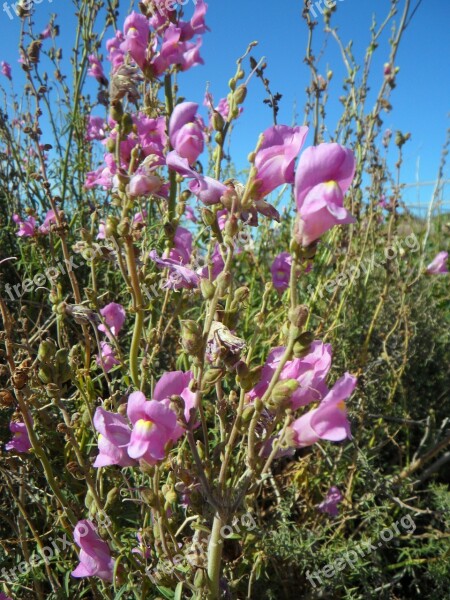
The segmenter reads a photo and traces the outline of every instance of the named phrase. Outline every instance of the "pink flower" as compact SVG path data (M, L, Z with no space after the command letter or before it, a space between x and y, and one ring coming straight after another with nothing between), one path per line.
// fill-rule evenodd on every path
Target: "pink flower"
M3 60L0 64L1 68L0 72L11 81L12 79L11 71L11 67L10 64L4 61Z
M437 254L437 255L431 263L426 267L426 272L430 274L443 274L448 273L447 263L448 259L448 252L442 251Z
M43 234L48 234L51 230L51 226L52 224L56 224L56 218L55 214L53 210L49 210L45 215L43 224L38 228L39 232Z
M205 23L205 16L208 6L203 0L197 0L195 4L195 10L190 22L180 22L179 26L181 29L181 41L189 41L197 34L202 34L209 30Z
M156 385L153 394L154 400L162 402L169 408L171 396L179 396L183 399L185 407L184 412L184 416L187 422L190 420L190 411L195 407L195 393L190 390L189 385L193 378L192 372L175 371L164 373ZM174 442L184 434L184 429L178 424L172 438Z
M111 557L110 550L107 543L99 537L94 525L90 520L83 520L78 522L74 529L74 539L76 543L80 548L79 558L80 562L76 569L70 574L74 577L78 578L96 576L103 580L112 582L113 578L114 561Z
M352 151L343 147L336 143L325 143L307 148L302 154L297 168L295 180L295 189L297 208L300 210L307 196L312 189L319 184L334 181L338 184L343 194L347 191L350 186L354 176L356 165L354 155Z
M181 37L182 33L181 29L173 24L170 24L165 31L160 51L152 62L152 67L155 74L160 75L171 65L179 65L182 71L187 70L193 66L204 63L199 53L202 40L199 37L195 43L187 42L182 42Z
M112 65L112 70L114 74L118 69L124 62L124 52L121 48L121 44L124 42L124 35L119 29L116 33L114 38L109 39L106 43L106 47L109 53L108 58Z
M325 498L318 506L319 511L326 513L335 518L338 514L338 504L343 500L343 496L338 488L333 485L329 490Z
M169 269L169 276L166 282L162 287L165 289L171 289L175 290L184 289L190 289L198 287L200 281L198 275L191 269L185 266L181 265L178 261L171 258L159 258L156 251L152 250L149 255L150 259L156 263L160 267Z
M128 456L127 447L130 441L131 434L131 430L124 416L107 411L99 406L96 410L93 421L95 428L99 433L98 442L99 453L93 465L95 467L102 467L112 465L118 465L124 467L134 465L135 461Z
M116 337L124 324L126 317L126 312L122 305L114 302L110 303L100 310L100 313L103 317L106 325L102 324L98 326L98 330L108 335L108 338L112 336Z
M88 75L93 77L102 85L107 85L108 81L104 74L103 67L99 59L94 55L92 54L88 56L88 59L90 66L87 73Z
M298 164L295 182L295 192L299 218L296 225L296 237L303 246L308 246L335 225L354 223L355 219L343 206L344 195L351 183L355 172L355 160L353 152L335 143L331 143L308 148L304 151Z
M169 133L171 145L180 156L188 160L189 164L195 163L198 157L202 153L204 146L204 138L203 129L197 115L198 104L191 102L183 102L175 107L170 119L169 126Z
M136 63L142 68L144 67L149 39L149 21L144 15L134 12L132 12L126 19L124 23L124 40L120 47L123 52L128 52Z
M177 418L175 413L163 403L156 400L147 400L142 392L134 392L129 397L127 411L128 416L133 426L128 451L129 456L137 460L142 459L151 464L155 464L166 457L165 447L168 443L173 440L175 431L177 427Z
M214 281L224 269L225 265L224 261L221 254L219 245L217 242L211 255L210 259L206 265L196 272L203 278L209 279L210 281Z
M188 160L180 156L174 150L167 155L167 163L168 167L187 178L192 180L189 184L190 191L201 201L206 205L210 205L218 203L223 195L228 189L225 185L215 179L198 173L189 167Z
M134 225L140 223L145 223L145 219L147 218L148 214L146 210L143 210L143 211L136 213L133 218L133 223Z
M147 174L141 173L137 173L131 178L128 189L128 192L131 197L148 196L153 194L157 194L160 190L162 186L162 181L158 176Z
M289 287L290 275L292 260L291 255L287 252L283 252L278 255L274 260L271 267L271 271L273 284L276 290L282 292Z
M96 239L103 240L101 239L106 239L106 225L104 220L100 220L99 223L99 229Z
M47 39L51 37L53 29L51 24L50 22L42 32L41 31L40 37L43 41L43 39Z
M257 172L255 183L256 185L256 194L255 198L259 200L263 198L277 187L283 184L289 184L294 183L295 161L305 140L308 131L308 127L290 127L283 125L277 125L269 128L263 133L263 141L257 152L255 160L255 165Z
M120 360L117 360L115 350L107 343L101 340L100 345L101 355L96 357L96 362L99 367L103 367L107 373L116 365L120 364Z
M5 594L6 593L0 592L0 600L13 600L13 599Z
M184 215L186 219L196 223L198 222L198 220L193 209L191 207L187 206L186 205Z
M279 381L295 379L299 385L290 398L290 406L295 410L312 402L320 400L329 392L325 380L331 366L332 356L330 345L317 340L311 344L309 353L304 358L295 358L286 363L280 375ZM285 351L285 347L278 347L270 353L261 373L260 381L248 394L248 398L251 402L256 398L262 398L265 393Z
M19 228L16 234L19 237L30 237L34 236L37 232L36 225L36 219L30 216L23 222L18 215L14 214L12 218L14 222L18 225Z
M294 421L288 429L291 435L292 443L295 447L303 447L312 445L322 439L333 441L341 441L347 438L351 439L350 425L348 421L345 400L349 398L353 392L357 382L356 378L348 373L345 373L335 384L322 401L317 408L313 409Z
M13 439L4 446L6 451L16 450L17 452L24 453L29 451L32 446L28 434L25 423L10 422L9 427L11 432L14 433Z
M176 231L173 241L173 247L169 253L169 258L179 263L184 265L189 263L191 258L192 248L192 236L191 232L184 228L179 226Z
M103 118L99 117L89 116L86 131L86 140L89 141L97 140L100 141L104 140L106 136L106 124Z

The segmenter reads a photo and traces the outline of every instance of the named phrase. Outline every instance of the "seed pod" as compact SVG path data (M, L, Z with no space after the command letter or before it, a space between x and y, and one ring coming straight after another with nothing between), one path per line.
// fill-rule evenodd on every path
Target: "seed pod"
M14 405L14 398L12 394L7 390L1 390L0 393L0 407L3 408L8 408Z
M298 381L294 379L279 381L275 386L273 390L270 398L267 403L267 407L273 410L277 410L284 407L288 405L290 399L294 393L299 387Z
M181 323L181 342L183 347L188 354L195 356L200 352L203 347L203 343L202 332L201 327L195 321L191 320L183 320Z
M222 131L224 126L224 120L222 116L218 111L214 111L211 120L213 128L216 131Z
M306 322L309 312L309 308L305 305L301 305L289 311L289 319L292 325L301 329Z
M215 287L213 283L208 279L204 278L202 278L200 282L200 288L204 299L209 300L213 298L215 293L216 288Z
M247 94L247 87L245 84L241 84L236 90L234 94L234 99L237 105L241 104L245 101Z
M37 356L39 361L44 362L48 362L52 358L53 358L56 352L57 348L55 344L52 340L48 339L42 341L39 347L38 354Z

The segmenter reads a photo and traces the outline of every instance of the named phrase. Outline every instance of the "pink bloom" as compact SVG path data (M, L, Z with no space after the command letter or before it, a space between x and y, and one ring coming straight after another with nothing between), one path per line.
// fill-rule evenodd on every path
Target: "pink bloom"
M109 167L101 166L96 171L88 172L86 175L86 179L84 185L85 189L91 189L96 186L99 185L106 189L111 189L113 185L113 175Z
M93 421L95 428L99 434L98 441L98 445L99 453L93 465L95 467L102 467L112 465L118 465L124 467L134 465L135 461L128 456L127 447L130 441L131 430L124 416L107 411L99 406L96 410Z
M335 518L338 514L338 504L342 501L343 497L340 491L337 487L333 486L329 490L326 497L318 506L319 511L326 513Z
M5 445L5 450L9 451L14 450L18 452L23 453L28 452L32 446L28 434L25 423L10 422L9 426L10 430L14 435L12 440Z
M56 223L56 219L55 214L53 210L49 210L45 215L43 224L38 228L39 232L43 234L47 234L49 233L51 229L51 225Z
M100 538L93 523L88 520L83 520L78 522L74 529L74 539L76 543L80 548L79 558L80 562L76 569L70 574L74 577L78 578L95 576L106 581L112 581L113 577L114 561L111 556L108 544Z
M219 244L216 243L213 252L207 265L197 271L198 274L203 278L210 279L210 281L214 281L224 269L225 265L224 261L220 252Z
M53 29L51 24L50 22L42 32L41 31L40 37L43 41L43 39L47 39L51 37Z
M201 45L201 38L198 38L197 43L185 42L181 41L181 29L171 23L164 33L164 35L160 51L157 56L153 59L152 64L153 69L156 75L160 75L171 65L178 65L184 71L195 65L204 64L199 54L199 50Z
M128 192L131 197L148 196L158 193L161 189L162 183L161 179L157 176L148 174L138 173L131 178L128 189Z
M30 237L34 236L37 232L36 225L36 219L30 216L23 222L18 215L14 214L12 218L14 222L18 225L19 228L16 234L19 237Z
M186 219L196 223L198 222L198 220L193 209L191 207L187 206L186 205L184 215Z
M90 66L87 73L90 76L94 77L99 83L103 85L107 85L108 81L105 76L102 65L99 59L94 55L92 54L88 56L88 59Z
M134 12L132 12L126 19L124 23L124 40L120 47L123 52L128 52L136 63L142 68L144 67L149 39L149 21L144 15Z
M295 179L295 189L297 208L300 210L309 192L317 185L331 181L335 181L339 186L344 195L350 186L354 176L356 165L354 155L352 151L343 147L336 143L324 143L317 146L308 147L302 154L297 169Z
M106 225L104 220L100 220L99 225L99 229L96 239L103 240L101 239L106 239Z
M192 236L191 232L184 228L179 226L176 231L173 241L173 247L169 253L169 258L170 258L179 263L184 265L189 263L191 258L192 248Z
M89 141L97 140L100 141L104 140L106 136L106 124L103 118L99 117L89 116L86 131L86 140Z
M167 155L167 163L168 167L182 175L188 179L192 179L189 185L190 191L201 201L207 205L217 204L228 188L223 184L217 180L207 176L198 173L189 167L188 160L179 156L174 150Z
M355 170L355 159L352 151L344 148L338 144L332 143L306 149L300 159L297 169L295 185L295 192L299 218L296 225L296 237L302 245L307 246L318 239L327 231L336 225L354 223L355 219L343 206L344 195L351 183Z
M106 334L110 337L112 335L116 337L124 324L126 317L126 312L122 305L114 302L110 303L100 310L100 314L103 316L106 326L102 324L98 326L98 330Z
M150 259L156 263L160 267L169 269L169 276L167 281L162 287L166 289L171 289L175 290L184 289L190 289L198 287L199 283L199 277L193 270L185 266L181 265L178 261L171 258L159 258L156 251L152 250L149 255Z
M11 67L10 64L4 61L0 62L1 68L0 72L11 81L12 79L11 71Z
M166 453L165 448L168 443L173 440L174 434L177 427L177 418L175 413L163 403L156 400L148 401L142 392L134 392L129 397L127 411L128 416L133 426L128 451L130 457L138 460L142 459L151 464L155 464L159 461L165 458Z
M196 114L198 108L198 104L191 102L183 102L175 107L170 119L169 126L169 131L170 141L173 148L182 158L186 158L190 164L195 163L198 157L202 152L204 147L204 138L203 129Z
M448 273L447 263L448 259L448 252L442 251L437 254L437 255L431 263L427 267L426 272L430 274L443 274Z
M292 260L291 255L287 252L283 252L278 255L274 260L271 267L271 271L273 284L276 290L282 292L289 287L290 275Z
M227 189L226 186L217 180L208 176L198 175L189 183L189 189L198 199L206 205L210 205L217 204Z
M171 396L179 396L183 399L185 407L184 412L184 416L187 422L190 420L190 411L194 408L195 402L195 393L190 390L189 385L193 378L192 372L175 371L164 373L158 382L155 387L153 396L155 400L162 402L169 407ZM183 435L184 429L178 424L171 438L175 441Z
M103 367L107 373L115 366L121 363L117 360L115 351L113 347L106 342L102 341L100 343L101 356L97 356L96 362L99 367Z
M182 22L178 24L181 29L181 41L189 41L196 35L202 34L209 30L205 23L205 16L208 6L203 0L197 0L194 13L190 21L188 22Z
M124 35L119 29L116 33L114 38L109 39L106 43L106 47L109 54L108 59L112 64L112 68L114 74L120 66L124 63L124 52L121 48L121 45L124 41Z
M143 211L136 213L133 218L133 224L144 223L146 218L147 218L148 214L146 210L143 210Z
M294 379L298 382L299 388L290 396L290 406L295 410L312 402L320 400L329 392L325 380L331 366L332 356L330 344L324 344L320 341L314 341L310 347L310 351L304 358L295 358L286 363L280 375L279 381ZM278 347L270 353L261 373L260 381L248 394L248 398L251 402L256 398L262 398L265 393L285 351L285 347Z
M0 592L0 600L13 600L13 599L5 594L6 593Z
M322 439L333 441L341 441L347 438L351 439L350 425L347 416L347 412L345 404L345 400L349 398L353 392L357 382L356 378L348 373L345 373L336 383L319 405L318 407L308 412L293 422L289 429L292 436L292 442L295 447L303 447L312 445Z
M256 199L260 200L280 185L294 183L295 161L305 140L308 131L308 127L290 127L283 125L278 125L268 128L263 134L263 141L257 152L255 160L255 166L257 170L256 181Z

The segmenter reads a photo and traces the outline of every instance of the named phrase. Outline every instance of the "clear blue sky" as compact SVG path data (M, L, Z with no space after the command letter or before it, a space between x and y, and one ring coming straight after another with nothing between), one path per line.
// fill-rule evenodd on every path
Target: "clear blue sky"
M207 19L212 32L205 34L202 51L205 64L180 77L180 92L188 99L202 103L207 81L216 100L227 94L227 81L234 72L236 58L242 54L251 40L260 41L253 53L256 57L265 56L268 63L267 75L270 79L272 90L283 94L278 122L292 124L295 103L301 122L305 97L304 90L309 80L308 69L303 62L306 40L306 28L301 18L301 0L221 0L210 0ZM406 147L402 181L415 182L417 161L420 161L419 177L421 181L435 180L446 129L449 125L450 99L450 0L424 0L407 30L397 60L400 71L392 98L394 110L384 117L385 128L412 132L412 140ZM362 58L369 39L369 26L373 12L384 15L389 4L388 0L340 0L334 21L345 44L352 40L356 58ZM243 113L233 135L233 152L239 167L245 166L245 157L254 146L260 132L271 124L271 110L261 102L265 95L259 80L253 79ZM73 5L67 0L43 0L35 8L35 22L43 29L51 13L57 13L61 32L60 42L68 58L74 31ZM17 60L17 43L21 21L16 17L12 20L0 9L0 60L11 62L16 80L15 91L19 91L22 76ZM331 101L328 117L328 127L333 130L341 106L336 100L340 94L343 70L336 46L331 40L324 49L322 72L329 66L335 73L330 90ZM383 77L383 65L388 55L388 46L383 42L374 57L372 87L377 90ZM421 193L424 202L432 190L428 188ZM188 15L194 6L190 1L186 8ZM415 190L410 197L415 199ZM413 7L418 0L412 0ZM129 3L123 3L125 10Z

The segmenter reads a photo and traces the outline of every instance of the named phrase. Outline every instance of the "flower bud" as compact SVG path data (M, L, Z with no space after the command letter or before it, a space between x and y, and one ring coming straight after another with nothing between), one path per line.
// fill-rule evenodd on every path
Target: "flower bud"
M52 340L48 339L42 341L39 347L38 354L38 360L42 362L47 362L54 357L57 349L55 344Z
M267 404L268 408L276 410L283 407L287 405L294 392L298 389L300 384L297 380L293 379L289 379L287 380L279 381L275 386L273 390L270 398Z
M309 311L308 307L305 305L300 305L289 311L289 320L294 327L302 328L306 322L308 317Z
M203 347L203 339L201 327L195 321L191 320L183 320L181 323L181 342L183 347L186 352L192 356L195 356L200 353L200 352Z
M234 99L237 105L241 104L245 101L247 94L247 87L245 84L241 84L237 89L234 94Z
M123 108L122 103L118 100L114 102L113 102L110 109L110 116L114 121L119 122L121 121L123 114Z
M201 211L202 219L205 225L208 226L212 226L216 221L216 216L210 209L204 208Z
M222 116L218 111L214 111L211 120L213 128L216 131L222 131L224 126L224 120Z
M311 344L314 340L314 333L311 331L306 331L299 336L294 345L293 351L295 358L300 358L304 356L309 353Z
M124 135L128 135L132 131L133 125L133 121L131 116L129 113L125 113L122 118L121 122L122 128L122 132Z
M203 278L202 278L200 282L200 288L204 299L208 300L212 299L215 293L215 289L216 289L214 285L209 279Z

